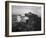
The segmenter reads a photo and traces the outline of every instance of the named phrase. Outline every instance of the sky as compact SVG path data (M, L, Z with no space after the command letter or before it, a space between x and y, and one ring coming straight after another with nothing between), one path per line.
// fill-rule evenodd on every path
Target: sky
M30 12L39 16L40 18L41 14L41 7L35 6L19 6L13 5L12 8L12 14L16 15L17 14L25 15L23 14L28 13Z

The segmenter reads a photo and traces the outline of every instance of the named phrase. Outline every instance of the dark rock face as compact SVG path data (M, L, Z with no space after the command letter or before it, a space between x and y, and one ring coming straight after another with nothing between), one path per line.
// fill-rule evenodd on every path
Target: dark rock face
M17 18L16 15L13 15L12 18L12 32L16 32L25 31L40 31L41 29L41 18L34 14L29 14L31 15L28 14L26 14L24 15L30 18L27 20L26 19L26 23L22 22L16 22L17 19L15 18Z

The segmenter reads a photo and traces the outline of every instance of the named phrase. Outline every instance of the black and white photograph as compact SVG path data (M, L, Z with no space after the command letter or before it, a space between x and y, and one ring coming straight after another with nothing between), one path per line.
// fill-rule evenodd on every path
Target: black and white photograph
M45 15L44 8L44 3L38 3L26 2L7 2L7 9L6 7L7 11L7 19L8 17L7 21L8 25L7 24L8 27L6 28L10 28L6 30L8 30L8 35L11 36L19 36L24 35L22 36L27 35L40 35L44 34L44 13ZM9 12L8 13L8 11L9 11ZM8 19L9 19L9 20L8 21Z
M13 5L12 8L12 32L13 32L26 31L40 31L41 29L41 7L35 6L17 6Z

